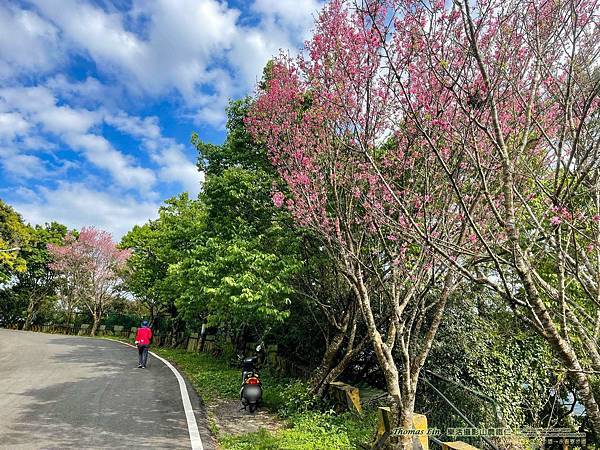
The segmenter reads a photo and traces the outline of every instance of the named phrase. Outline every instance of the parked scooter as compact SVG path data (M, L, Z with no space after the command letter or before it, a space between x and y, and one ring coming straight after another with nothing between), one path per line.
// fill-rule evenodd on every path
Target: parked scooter
M240 396L243 408L249 410L250 413L254 413L259 405L262 398L262 385L257 368L258 357L254 356L245 358L240 357L242 364L242 383L240 392ZM259 346L257 352L262 348Z

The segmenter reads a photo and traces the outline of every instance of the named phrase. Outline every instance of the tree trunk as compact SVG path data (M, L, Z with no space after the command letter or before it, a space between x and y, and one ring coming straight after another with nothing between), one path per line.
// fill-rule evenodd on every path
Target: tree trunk
M399 426L404 429L413 429L414 401L414 396L410 399L403 398L403 404L400 410L400 416L398 422ZM413 446L413 441L414 437L410 435L402 435L401 433L399 440L398 447L404 450L411 450Z
M33 303L34 303L33 299L31 299L28 306L27 315L26 319L23 326L23 330L26 331L30 330L33 321L34 311L35 308Z
M150 327L154 327L156 318L156 309L154 305L151 305L149 309L150 315Z
M179 345L178 337L179 331L179 325L178 320L174 319L173 320L171 326L171 332L170 347L175 348Z
M26 331L30 330L35 316L38 304L38 299L34 292L29 294L29 299L27 312L27 316L22 329Z
M588 376L584 371L575 352L570 344L561 337L558 332L552 324L551 329L548 330L547 340L568 371L569 378L575 386L579 398L585 407L586 411L586 415L590 422L595 435L600 436L600 410L591 387Z
M344 340L346 329L343 332L339 331L329 343L326 349L321 362L311 378L310 383L311 386L310 393L322 395L323 390L321 389L322 385L334 366L334 360Z
M25 331L29 331L31 328L32 320L32 316L31 316L28 311L28 314L24 323L22 330Z
M353 286L361 307L361 311L367 328L367 332L372 344L386 383L386 388L392 402L391 411L397 425L401 416L402 408L402 394L401 396L399 373L398 368L393 358L393 340L389 346L388 343L384 342L380 333L377 328L377 324L373 313L369 294L363 280L361 271L357 268L356 277ZM388 333L391 335L396 333L396 327L392 326Z
M530 267L520 253L515 252L516 256L517 269L530 302L531 313L538 319L543 331L542 335L562 362L571 380L574 384L578 395L586 410L586 415L589 420L596 435L600 437L600 410L591 387L588 376L584 372L577 355L571 344L561 336L554 323L551 316L539 295L537 288L534 284Z
M387 391L392 400L391 410L394 420L394 425L406 428L412 428L412 410L408 411L402 403L402 396L399 384L399 374L396 366L386 362L381 367L386 381ZM390 443L390 448L398 447L404 449L411 448L405 446L406 442L411 442L404 437L401 436L399 446L396 446Z
M100 324L101 316L98 314L94 313L93 316L93 323L92 328L90 334L91 336L95 336L99 325Z
M318 387L316 393L318 396L323 397L329 384L337 379L344 371L349 365L352 360L364 347L367 342L369 342L366 336L359 344L356 348L352 349L347 349L343 357L336 366L331 369L326 375Z

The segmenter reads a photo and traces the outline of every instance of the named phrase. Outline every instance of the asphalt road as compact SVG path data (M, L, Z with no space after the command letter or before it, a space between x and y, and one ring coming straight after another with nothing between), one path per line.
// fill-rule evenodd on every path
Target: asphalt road
M116 342L100 339L15 331L0 329L0 449L127 448L181 449L190 448L190 439L180 391L176 378L169 368L150 355L148 369L137 369L137 350ZM196 394L188 386L188 391L197 421L204 448L210 450L214 449Z

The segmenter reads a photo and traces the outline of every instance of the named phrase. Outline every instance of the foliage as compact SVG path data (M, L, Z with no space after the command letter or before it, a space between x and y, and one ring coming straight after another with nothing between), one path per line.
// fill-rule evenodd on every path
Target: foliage
M20 323L27 330L34 321L39 322L53 320L57 314L56 295L57 285L55 272L48 266L52 259L47 247L48 244L60 245L68 230L65 226L55 222L43 225L32 226L23 224L18 214L7 205L2 204L2 214L4 222L1 227L4 235L10 230L19 230L20 238L15 238L11 246L18 246L18 250L6 253L0 251L0 259L5 255L11 255L9 260L3 259L3 270L11 266L11 270L2 272L6 275L10 273L11 281L2 292L3 299L0 305L0 315L6 323Z
M227 136L224 144L220 146L204 143L195 132L192 136L192 143L197 149L199 153L198 162L198 168L208 176L219 175L228 168L244 168L250 172L259 171L272 171L272 167L268 160L263 146L257 143L245 129L244 120L252 103L250 96L242 99L231 101L227 110Z
M0 289L0 326L4 326L18 324L22 324L25 320L25 314L27 307L27 299L20 296L14 295L11 289Z
M291 292L288 282L289 275L294 269L293 264L288 264L274 252L263 253L256 241L240 240L224 242L217 238L208 238L204 245L193 250L189 258L171 268L173 277L177 277L188 295L184 298L193 300L185 303L181 301L178 306L188 314L197 313L199 307L205 307L208 311L206 318L208 324L212 326L228 326L236 329L245 324L252 324L263 329L271 322L284 320L288 314L286 310ZM195 301L198 297L203 303Z
M203 239L205 227L205 209L202 203L191 198L185 193L166 201L159 211L159 218L140 226L136 226L122 238L120 247L132 249L132 255L128 261L128 272L125 280L128 290L136 296L148 309L152 324L161 314L170 317L171 326L177 328L180 320L176 302L183 294L177 288L177 275L168 269L172 264L177 264L197 246Z
M30 227L30 240L21 250L21 254L27 263L27 270L16 274L16 282L12 289L12 294L23 298L27 308L24 329L28 329L35 320L43 319L45 314L46 319L51 318L57 298L56 293L58 286L56 273L51 269L52 257L48 249L48 245L62 245L64 239L67 234L67 227L59 223L54 222L41 226Z
M269 322L284 320L287 315L287 307L291 293L290 280L297 268L293 255L294 243L278 221L268 195L271 184L264 172L253 173L241 168L230 168L217 175L207 178L201 199L206 206L206 228L203 242L194 248L187 257L171 268L171 275L178 280L180 289L184 293L179 305L187 317L197 312L199 308L207 308L207 319L211 325L226 325L235 329L247 323L252 323L264 330Z
M323 400L311 394L307 383L296 379L277 379L277 388L268 390L264 396L264 404L272 410L277 412L281 417L286 418L299 414L314 410L322 410L325 406Z
M550 389L555 381L550 369L553 360L550 349L534 331L526 327L508 311L503 309L499 300L473 291L455 297L448 310L427 365L431 371L477 391L493 399L498 408L499 424L496 419L494 403L482 399L464 389L431 376L429 380L458 406L475 423L485 426L497 426L504 425L516 428L526 426L544 427L546 423L541 415L550 395ZM442 428L446 426L458 426L462 420L447 413L448 406L432 391L422 384L419 405L419 410L427 415L431 422Z
M10 206L0 200L0 283L7 281L12 275L26 270L26 261L19 252L19 248L27 243L29 239L29 228L24 224L20 215Z

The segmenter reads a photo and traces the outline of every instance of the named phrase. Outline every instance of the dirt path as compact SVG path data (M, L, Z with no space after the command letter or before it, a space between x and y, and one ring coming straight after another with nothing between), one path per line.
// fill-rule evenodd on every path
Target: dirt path
M218 429L220 434L237 435L259 431L262 428L272 432L276 431L283 428L284 424L272 414L268 412L265 408L261 408L253 414L243 409L240 410L241 404L239 400L215 400L211 405L207 406L207 410L210 420L214 422Z

